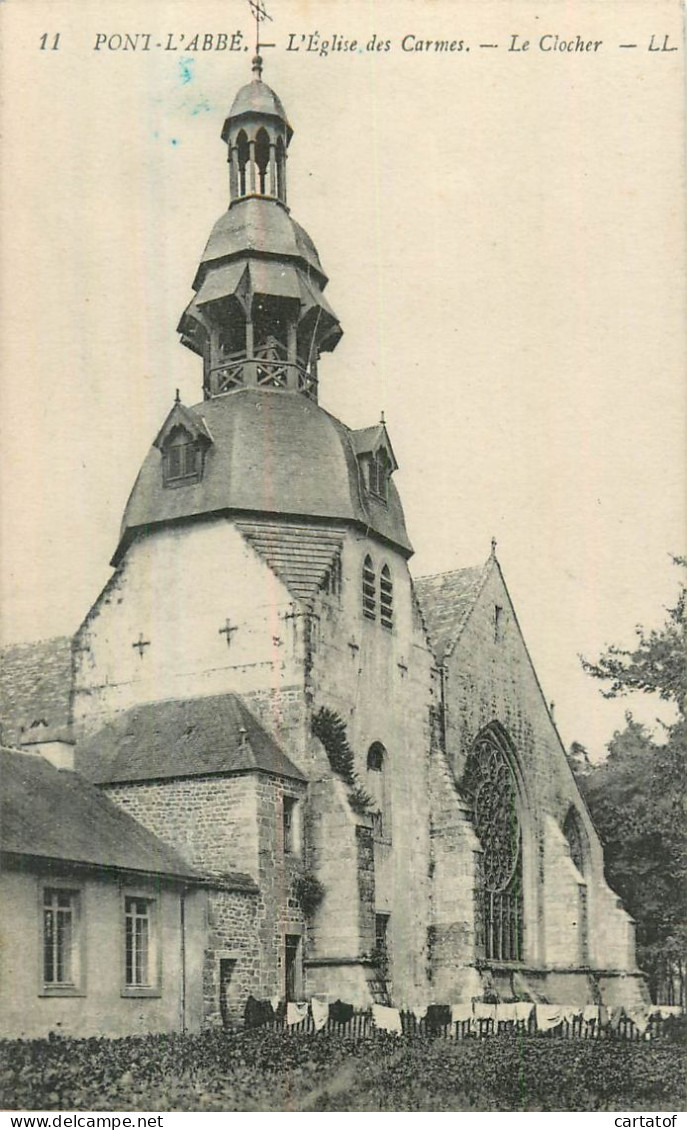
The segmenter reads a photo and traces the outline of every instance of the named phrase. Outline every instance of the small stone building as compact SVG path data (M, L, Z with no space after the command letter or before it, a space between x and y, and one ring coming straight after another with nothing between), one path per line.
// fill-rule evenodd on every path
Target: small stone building
M247 996L303 999L318 993L361 1006L374 1001L410 1006L481 998L487 989L503 997L580 1003L631 1001L645 992L634 956L633 924L604 880L602 853L532 665L494 550L482 565L414 580L409 569L412 549L393 475L398 465L386 423L352 430L319 405L320 357L334 349L343 331L325 296L327 280L317 250L287 206L286 155L292 131L280 100L264 82L256 59L254 78L237 94L222 131L229 160L229 205L210 234L179 329L202 366L203 401L190 408L175 400L151 447L126 505L112 577L71 641L69 672L56 679L62 693L42 707L41 666L31 649L16 650L5 667L5 713L16 742L36 742L42 727L66 727L79 775L181 857L208 885L202 978L203 1023L240 1017Z

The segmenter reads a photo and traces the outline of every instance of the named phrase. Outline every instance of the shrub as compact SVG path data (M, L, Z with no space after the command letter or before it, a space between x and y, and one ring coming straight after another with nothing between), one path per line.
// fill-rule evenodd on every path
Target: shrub
M294 880L294 893L306 917L312 915L324 898L325 892L325 887L312 873L308 872L298 877Z
M348 798L352 809L359 815L366 815L373 803L372 799L361 785L356 774L354 754L348 742L346 726L340 716L327 708L323 707L313 716L311 726L312 732L320 741L326 752L331 768L349 788Z

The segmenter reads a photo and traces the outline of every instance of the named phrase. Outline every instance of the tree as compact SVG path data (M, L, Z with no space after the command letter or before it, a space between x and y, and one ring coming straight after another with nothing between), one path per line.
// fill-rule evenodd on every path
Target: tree
M580 774L577 744L577 779L604 845L606 877L636 921L639 964L648 971L653 993L662 992L662 986L676 974L681 983L681 996L684 1001L684 972L687 967L687 846L685 836L687 809L687 722L685 718L687 676L686 587L682 582L676 605L669 610L663 627L647 632L639 625L636 630L638 641L633 651L611 646L595 663L582 659L584 669L595 678L611 683L603 696L614 697L640 690L673 702L678 709L678 721L664 728L664 742L658 741L628 713L625 729L614 734L603 763ZM677 565L687 566L686 558L674 558Z
M580 656L584 670L595 678L612 683L609 689L600 692L606 697L611 698L637 691L656 693L664 700L673 702L684 719L687 696L687 586L683 579L675 607L668 609L668 617L662 628L647 633L641 624L634 629L639 642L632 651L611 645L595 664ZM672 557L675 564L687 569L687 557Z

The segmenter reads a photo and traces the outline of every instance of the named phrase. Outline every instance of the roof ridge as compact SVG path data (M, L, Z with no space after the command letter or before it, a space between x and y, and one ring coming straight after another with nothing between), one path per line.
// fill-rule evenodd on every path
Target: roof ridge
M457 644L483 590L494 565L497 564L496 558L490 555L482 568L481 574L475 588L474 594L468 607L460 619L455 636L447 648L445 654L444 659L449 658Z
M485 564L479 565L464 566L453 569L444 570L434 573L421 575L414 578L416 582L435 579L435 578L454 575L457 573L466 572L470 570L480 570L480 574L485 570L491 558L489 558Z

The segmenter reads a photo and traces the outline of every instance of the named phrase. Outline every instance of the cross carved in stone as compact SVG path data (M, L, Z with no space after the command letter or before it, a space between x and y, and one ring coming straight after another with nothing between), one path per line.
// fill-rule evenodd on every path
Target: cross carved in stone
M140 659L143 658L144 649L150 645L150 641L144 640L142 632L139 632L139 639L132 643L132 647L138 649Z
M229 618L227 618L225 622L225 626L219 629L217 633L226 635L227 646L231 645L231 635L238 630L238 626L233 626Z

